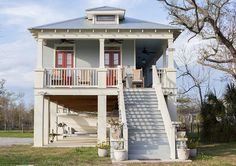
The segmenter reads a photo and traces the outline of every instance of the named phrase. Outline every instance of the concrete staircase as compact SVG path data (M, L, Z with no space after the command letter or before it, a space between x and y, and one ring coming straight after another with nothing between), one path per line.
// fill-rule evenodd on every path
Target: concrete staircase
M157 159L164 160L168 160L170 157L170 148L161 113L158 109L158 103L156 94L154 89L150 88L143 89L139 88L137 89L124 89L124 96L126 112L128 128L128 138L129 136L128 145L128 158L132 160L138 159L139 160L159 160Z

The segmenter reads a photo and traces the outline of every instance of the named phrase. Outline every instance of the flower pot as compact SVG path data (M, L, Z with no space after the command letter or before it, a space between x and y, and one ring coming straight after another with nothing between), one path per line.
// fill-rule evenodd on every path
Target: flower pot
M178 131L177 134L177 138L185 138L186 134L186 131Z
M125 150L114 150L114 159L117 161L122 161L127 160L128 156L127 151Z
M107 157L108 155L108 150L106 149L102 149L98 148L98 156L101 157Z
M183 160L187 160L189 157L190 149L177 149L177 155L178 159Z
M197 149L195 147L194 149L190 149L190 157L196 157L197 155Z

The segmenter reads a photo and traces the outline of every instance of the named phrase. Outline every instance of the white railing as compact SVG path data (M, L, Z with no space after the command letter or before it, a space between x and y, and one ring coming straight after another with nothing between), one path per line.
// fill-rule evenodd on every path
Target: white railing
M170 147L170 157L171 159L175 159L176 152L175 147L175 127L172 123L169 112L167 106L164 96L163 92L162 91L162 87L160 79L160 77L158 77L158 72L156 68L156 66L152 66L153 76L153 88L155 88L156 93L158 100L158 106L160 111L162 115L163 120L169 143Z
M108 68L107 71L106 79L106 83L107 87L117 87L118 83L118 68Z
M50 69L45 69L44 74L44 85L47 87L98 87L98 83L99 79L102 80L104 79L104 86L107 87L117 87L118 85L118 68L108 68L105 70L106 74L106 76L102 77L98 76L100 71L99 68L52 68Z
M46 87L97 87L98 85L98 72L96 68L54 68L52 69L46 69L45 72L45 83Z
M122 69L120 66L118 69L118 78L119 82L118 86L119 90L118 97L119 113L119 119L123 124L123 136L124 144L124 148L126 151L128 155L128 131L126 115L125 106L123 90L122 75Z

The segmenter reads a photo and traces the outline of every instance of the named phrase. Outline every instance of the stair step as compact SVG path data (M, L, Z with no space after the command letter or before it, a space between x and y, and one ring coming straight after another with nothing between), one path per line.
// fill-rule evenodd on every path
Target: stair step
M164 142L159 143L161 144L154 144L156 145L152 144L138 144L136 145L132 144L134 145L130 144L129 146L129 150L132 150L130 151L137 149L138 150L147 149L154 150L159 149L164 147L165 148L169 148L169 147L168 143Z
M125 104L140 104L140 103L148 105L154 105L152 104L157 105L158 105L158 102L156 100L150 101L151 100L144 101L140 101L142 100L137 101L131 100L133 101L125 101Z
M149 105L145 104L140 104L142 103L138 104L127 104L126 103L125 108L129 109L130 108L138 108L139 110L143 108L151 108L158 109L158 105L156 104L149 104L151 105L147 104Z
M128 111L147 111L145 112L149 111L147 112L154 112L156 111L160 112L159 108L156 106L151 107L153 106L141 106L135 107L135 105L125 105L125 109Z
M162 117L161 115L151 114L126 114L127 120L128 122L129 120L133 122L137 121L138 122L143 122L141 121L146 122L150 122L150 121L154 122L158 122L163 121Z
M154 119L159 118L157 119L162 119L162 117L160 113L155 113L141 112L143 113L137 112L128 112L126 115L127 118L139 119L143 119L147 118L150 119Z
M127 153L132 154L145 154L150 153L148 154L155 153L160 153L160 150L164 150L169 151L170 149L169 145L168 144L164 144L154 145L148 144L150 145L130 145L129 152Z
M164 122L163 124L155 126L146 126L132 125L128 125L128 129L130 130L134 129L149 130L155 130L164 128Z
M163 120L161 118L157 119L158 118L154 119L138 119L140 120L134 119L128 119L127 122L128 124L133 125L154 125L163 124Z
M160 133L161 131L161 133L165 132L165 129L162 127L158 129L143 129L129 128L128 132L129 130L129 133L144 133L148 134L153 133Z
M161 112L158 110L144 109L140 109L136 108L138 109L130 108L128 109L127 107L126 112L127 114L132 115L161 115Z
M156 155L151 155L139 154L141 155L133 154L129 154L128 157L129 160L162 160Z
M163 121L162 117L160 116L156 116L156 115L152 117L146 116L138 117L134 115L127 115L126 118L127 116L127 121L130 122L158 122Z
M128 95L124 95L124 99L126 100L133 99L133 100L135 99L139 100L137 99L157 99L157 96L155 95L132 95L126 94Z
M154 138L152 139L159 138L166 138L166 133L165 132L162 132L158 133L152 133L148 134L144 133L129 133L129 135L130 139L139 138L141 139L146 138Z

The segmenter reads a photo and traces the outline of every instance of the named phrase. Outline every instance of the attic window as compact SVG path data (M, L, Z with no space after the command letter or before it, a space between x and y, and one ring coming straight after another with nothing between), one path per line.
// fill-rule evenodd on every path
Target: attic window
M102 21L100 22L104 21L113 22L115 21L115 15L98 15L97 17L96 15L97 21Z

